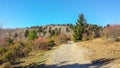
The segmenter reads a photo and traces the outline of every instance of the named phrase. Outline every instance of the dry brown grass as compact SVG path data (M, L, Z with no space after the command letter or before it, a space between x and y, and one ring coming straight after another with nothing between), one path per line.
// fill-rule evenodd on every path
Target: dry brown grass
M29 66L33 66L35 66L33 67L42 65L46 64L46 60L47 61L49 57L52 52L53 51L57 48L59 47L57 46L55 47L54 47L50 50L44 50L36 51L32 51L29 55L29 56L24 58L18 59L18 62L22 62L22 63L15 65L12 66L15 67L23 67L28 66L28 67L29 68ZM41 68L41 67L40 66L40 68Z
M35 66L33 67L43 65L47 62L46 61L53 50L47 50L49 51L45 50L40 50L42 51L34 51L29 54L29 56L22 58L17 59L15 64L11 64L10 62L2 63L4 64L0 65L0 68L6 68L4 67L8 68L12 68L16 67L15 68L17 67L20 68L18 67L23 68L25 67L26 68L27 65L27 68L31 67L29 66ZM16 65L16 63L17 63L17 64Z
M98 39L87 41L83 41L78 43L78 45L80 45L87 48L91 51L91 53L89 57L90 60L93 61L99 60L102 59L107 60L105 59L110 60L108 59L119 60L120 62L120 42L113 42L109 40L110 41L106 40L103 39L99 38L98 38Z
M48 56L50 51L35 51L31 52L29 56L24 58L18 59L19 60L15 61L19 63L14 65L8 65L11 63L7 62L0 66L0 68L5 68L3 67L7 66L7 68L11 67L9 68L16 67L21 67L21 68L26 66L30 67L29 66L35 65L33 66L37 65L35 66L44 64L47 59Z

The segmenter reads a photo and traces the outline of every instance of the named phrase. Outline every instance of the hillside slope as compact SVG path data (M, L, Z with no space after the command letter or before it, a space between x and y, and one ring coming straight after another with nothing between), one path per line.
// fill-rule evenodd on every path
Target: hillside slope
M32 30L36 31L38 37L49 37L50 36L50 32L48 31L59 31L60 34L65 34L69 36L71 36L73 32L69 25L64 25L60 24L62 25L58 24L60 25L53 25L39 26L34 26L29 28L27 27L28 28L23 28L9 29L0 29L0 37L3 38L10 38L16 40L26 40L27 39L24 35L26 30L31 31Z

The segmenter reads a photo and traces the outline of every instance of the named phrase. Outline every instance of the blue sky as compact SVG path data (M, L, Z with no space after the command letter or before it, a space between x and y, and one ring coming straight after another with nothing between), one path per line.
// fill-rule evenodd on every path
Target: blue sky
M60 24L75 23L77 19L79 14L82 12L85 16L85 19L86 17L88 23L101 25L102 26L108 24L119 24L120 22L120 0L0 0L0 23L2 24L3 28L11 28L24 27L28 27L38 25L55 24Z

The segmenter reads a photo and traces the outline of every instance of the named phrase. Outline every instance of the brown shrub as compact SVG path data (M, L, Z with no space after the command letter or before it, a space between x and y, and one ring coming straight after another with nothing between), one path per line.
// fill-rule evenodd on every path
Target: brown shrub
M95 33L92 31L87 31L89 32L84 32L82 35L82 41L91 40L93 40L95 37Z
M95 36L95 33L91 31L89 35L88 34L88 39L91 40L93 40Z
M6 39L4 38L0 38L0 47L7 47L8 45L8 43Z
M47 44L49 44L47 40L47 39L39 37L39 38L34 40L34 44L33 48L36 50L44 50L48 49L49 45Z
M0 58L6 51L6 49L2 47L0 47Z
M0 57L1 60L5 62L8 61L14 61L15 59L24 57L28 55L30 51L30 48L26 47L26 45L25 44L21 42L19 42L15 43L15 44L10 46L8 50L1 56L3 57Z
M3 62L0 58L0 66Z
M115 40L118 42L120 42L120 37L119 37Z
M33 49L36 50L46 50L50 49L54 46L56 45L54 41L55 40L53 40L49 38L43 38L39 37L39 38L34 40Z
M83 33L82 36L82 41L84 41L88 40L88 36L87 38L88 35L85 33Z
M103 30L103 34L106 38L110 38L115 41L116 41L117 37L119 37L120 35L120 25L111 25L109 26L104 28Z
M64 34L59 34L57 37L57 42L58 44L67 43L67 41L70 39Z

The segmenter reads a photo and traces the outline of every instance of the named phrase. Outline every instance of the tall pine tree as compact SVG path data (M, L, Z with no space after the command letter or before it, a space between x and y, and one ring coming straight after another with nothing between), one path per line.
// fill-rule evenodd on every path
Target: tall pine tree
M79 16L78 21L77 19L76 25L75 25L73 30L74 30L73 38L75 42L80 41L78 40L82 40L82 33L84 32L85 28L85 27L87 24L83 14L81 13Z

